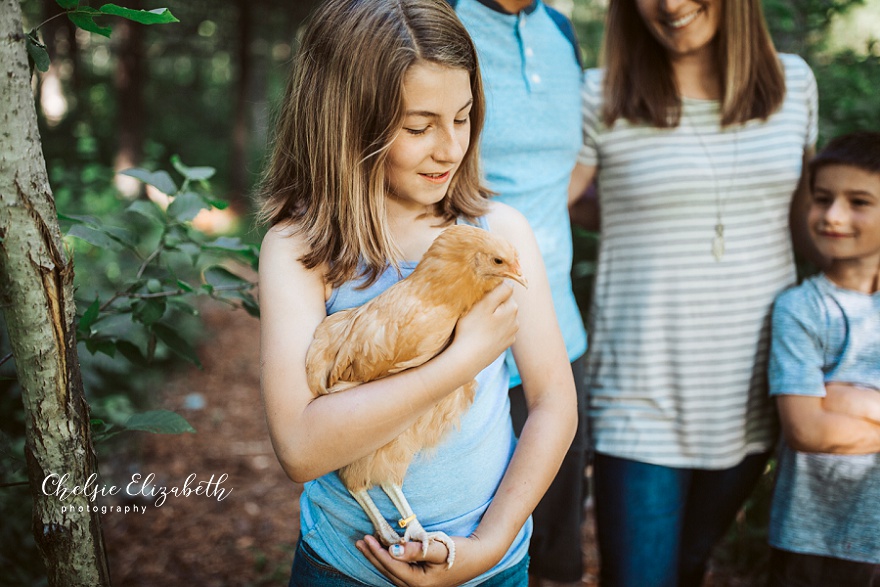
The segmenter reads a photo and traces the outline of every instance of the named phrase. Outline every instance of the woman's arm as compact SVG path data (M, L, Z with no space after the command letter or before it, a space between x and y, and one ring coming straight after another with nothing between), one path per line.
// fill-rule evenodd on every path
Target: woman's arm
M260 261L261 351L261 385L269 429L274 449L285 472L295 481L307 481L337 469L373 452L395 438L440 399L469 381L509 346L516 332L516 306L511 298L511 287L505 284L488 295L459 323L453 343L441 354L419 367L339 393L315 398L307 385L305 369L306 354L318 324L325 318L325 285L321 269L307 270L298 260L305 248L301 238L287 229L272 228L264 238Z
M598 167L592 166L586 166L577 162L574 168L570 179L568 199L568 204L571 221L587 230L600 231L600 210L598 198L594 182Z
M529 413L511 461L498 489L474 534L467 538L457 537L455 566L447 572L445 564L446 550L442 544L431 544L427 559L422 557L420 544L406 544L403 553L395 559L371 536L357 544L362 552L397 585L455 585L485 572L500 561L553 479L574 436L577 423L576 391L563 340L559 331L544 267L537 244L525 218L513 209L495 202L488 218L491 229L517 246L523 271L529 283L528 289L515 288L514 298L518 306L519 331L513 346L513 352L521 375Z
M850 416L850 417L866 419L880 426L880 390L870 388L853 383L841 382L826 383L826 396L823 400L823 406L826 411L834 412Z
M825 405L825 398L817 396L779 395L777 401L783 432L788 443L793 449L804 452L843 454L867 454L880 452L880 423L871 422L863 418L857 418L829 410Z
M815 153L815 146L804 150L801 176L791 201L789 220L790 229L794 251L800 256L821 269L827 266L828 260L823 257L813 243L810 237L807 222L807 216L810 204L809 169L808 165Z

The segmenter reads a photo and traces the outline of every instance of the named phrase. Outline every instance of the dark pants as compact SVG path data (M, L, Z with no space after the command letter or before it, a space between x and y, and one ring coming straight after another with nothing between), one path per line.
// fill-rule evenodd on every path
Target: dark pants
M597 453L594 459L593 476L598 543L601 562L601 587L699 587L702 583L708 560L715 545L727 529L764 470L769 453L749 456L736 466L728 469L712 470L672 468L623 459Z
M529 573L539 577L562 582L579 581L583 574L581 540L581 528L584 518L584 501L589 493L585 470L589 460L589 441L586 392L584 382L584 360L582 356L571 364L577 392L578 420L578 429L575 437L552 484L532 514L534 528L529 550L530 560ZM526 420L527 412L522 386L510 388L511 413L515 434L519 436Z
M853 561L823 556L796 553L772 548L771 552L769 576L767 587L829 587L880 587L880 565Z

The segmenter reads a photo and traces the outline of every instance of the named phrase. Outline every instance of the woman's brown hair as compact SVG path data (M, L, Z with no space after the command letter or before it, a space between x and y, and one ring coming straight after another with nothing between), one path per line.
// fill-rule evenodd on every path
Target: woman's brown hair
M681 114L681 101L665 48L656 40L642 19L635 0L611 0L607 14L603 57L605 64L603 122L610 127L619 117L634 123L648 123L659 128L670 128L678 126ZM783 71L765 23L760 0L721 0L721 20L714 44L722 92L721 103L721 122L723 126L742 123L754 119L766 119L780 107L785 95L785 80Z
M426 62L469 71L473 103L470 113L470 145L444 199L436 205L436 214L447 221L462 216L472 220L486 212L488 191L480 185L478 145L485 114L484 97L475 47L463 26L445 0L328 0L312 15L294 61L293 69L278 118L271 159L259 190L262 200L259 218L269 226L288 222L308 241L309 251L299 260L308 268L328 266L327 281L335 287L357 275L361 263L369 283L400 257L385 218L386 180L385 172L388 149L403 126L404 113L403 84L406 72L416 62Z

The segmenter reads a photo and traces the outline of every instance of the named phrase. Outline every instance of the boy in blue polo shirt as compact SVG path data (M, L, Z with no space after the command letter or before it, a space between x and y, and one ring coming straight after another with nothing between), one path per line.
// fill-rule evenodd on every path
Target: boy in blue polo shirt
M861 132L834 138L810 163L811 197L808 219L810 235L820 252L831 262L824 272L781 294L774 305L770 373L770 394L776 397L784 435L779 454L778 473L772 504L769 540L772 549L769 587L880 587L880 282L880 133Z

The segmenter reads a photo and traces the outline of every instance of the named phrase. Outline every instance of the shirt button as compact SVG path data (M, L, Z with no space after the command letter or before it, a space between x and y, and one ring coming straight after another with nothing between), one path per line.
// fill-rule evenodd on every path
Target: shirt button
M525 53L527 57L531 57L534 55L534 51L530 47L525 49Z
M532 82L537 84L540 83L541 83L541 79L540 75L536 74L533 74L531 77Z

